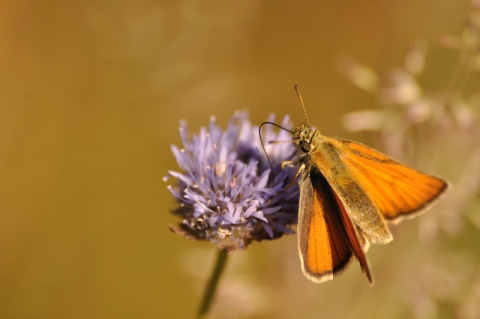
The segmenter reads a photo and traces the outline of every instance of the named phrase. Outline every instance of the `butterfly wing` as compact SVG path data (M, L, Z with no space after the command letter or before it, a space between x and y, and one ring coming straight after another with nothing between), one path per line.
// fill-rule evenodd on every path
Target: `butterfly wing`
M380 211L369 197L367 193L360 185L348 168L348 164L344 162L342 156L347 150L336 140L319 134L313 142L313 149L308 156L305 156L307 165L317 168L325 178L339 202L340 207L343 207L352 223L355 227L366 239L369 243L384 244L390 242L393 238Z
M443 193L447 189L448 185L446 182L438 178L415 170L400 163L379 152L359 143L352 141L331 139L331 141L337 148L344 164L353 175L360 186L386 219L393 221L398 220L402 217L408 216L423 211Z
M371 283L372 279L362 248L366 248L368 244L364 238L358 239L353 226L340 201L335 195L325 178L319 171L313 168L299 181L300 187L299 218L298 225L298 243L302 269L307 278L315 282L322 282L333 279L334 275L344 270L350 263L354 254L359 260L362 268Z

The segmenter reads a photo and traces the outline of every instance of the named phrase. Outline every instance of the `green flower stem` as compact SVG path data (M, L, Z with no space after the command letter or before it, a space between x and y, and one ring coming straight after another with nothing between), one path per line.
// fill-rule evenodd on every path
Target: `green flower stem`
M216 289L222 273L225 268L226 263L228 258L228 252L224 249L218 251L216 264L204 293L202 302L198 314L197 318L205 318L209 310L215 295Z

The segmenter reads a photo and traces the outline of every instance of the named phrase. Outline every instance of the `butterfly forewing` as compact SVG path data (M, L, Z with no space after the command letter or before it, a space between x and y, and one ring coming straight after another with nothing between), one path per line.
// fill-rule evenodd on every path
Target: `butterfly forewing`
M343 140L337 140L331 139L338 150L343 162L361 187L386 219L390 220L394 220L423 210L441 194L447 189L447 183L440 179L430 175L419 172L404 165L366 146L356 142Z
M298 241L300 256L304 273L311 280L317 282L321 282L333 279L333 275L344 270L351 260L353 255L350 247L349 240L341 220L341 211L336 203L334 195L330 187L323 176L317 171L306 172L306 174L300 181L300 193L298 231Z

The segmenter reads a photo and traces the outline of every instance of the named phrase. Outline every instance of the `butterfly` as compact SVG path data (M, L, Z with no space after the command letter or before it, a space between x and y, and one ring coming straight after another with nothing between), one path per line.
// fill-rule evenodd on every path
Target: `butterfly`
M357 259L370 284L373 285L373 279L365 253L371 244L388 244L393 238L386 222L396 222L406 217L412 217L424 211L436 201L448 188L448 183L437 177L417 171L369 147L357 142L329 137L311 128L307 118L307 124L303 123L293 131L293 141L296 145L299 159L298 182L300 190L298 221L298 247L303 272L307 278L314 282L324 282L332 279L346 269L353 259ZM306 117L306 111L297 84L296 90Z

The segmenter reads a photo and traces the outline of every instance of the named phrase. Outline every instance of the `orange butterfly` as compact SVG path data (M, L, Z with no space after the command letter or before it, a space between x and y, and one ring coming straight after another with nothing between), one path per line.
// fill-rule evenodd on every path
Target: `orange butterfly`
M360 143L328 137L310 128L309 124L300 124L293 133L293 141L297 144L300 160L299 177L300 194L298 224L298 245L303 272L307 278L315 282L325 282L345 270L354 256L359 262L362 270L366 275L371 285L373 280L365 254L370 243L385 244L394 239L385 222L397 221L405 217L410 217L422 212L432 204L449 186L446 182L436 177L412 169ZM296 85L296 91L305 112L302 98Z

